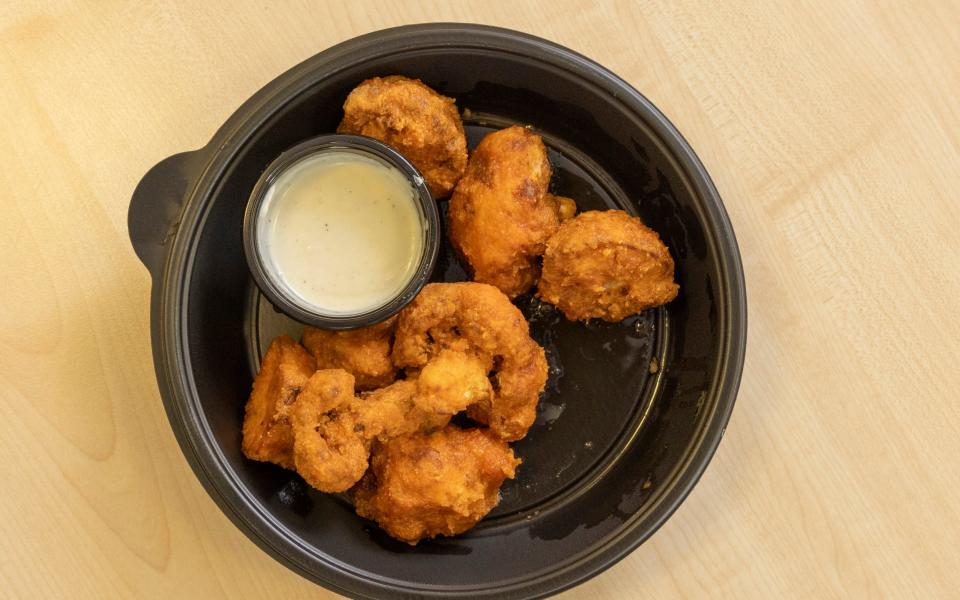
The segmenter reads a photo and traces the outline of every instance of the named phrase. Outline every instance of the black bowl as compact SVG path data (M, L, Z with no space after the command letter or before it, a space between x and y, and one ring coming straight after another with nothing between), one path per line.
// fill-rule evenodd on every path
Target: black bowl
M589 578L619 560L653 533L688 494L716 450L733 406L743 364L746 327L746 307L742 269L734 235L715 188L694 153L667 119L632 87L590 60L549 42L513 31L472 25L434 24L384 30L332 47L287 72L249 99L201 150L169 157L148 172L134 193L129 215L130 240L154 278L151 317L154 358L161 393L174 431L188 461L217 504L261 548L297 572L333 590L355 596L533 597L550 594ZM680 296L669 305L618 323L572 323L528 297L517 300L531 321L532 332L548 351L552 372L535 427L514 449L524 460L517 479L504 486L502 504L475 529L462 536L409 546L393 541L372 524L357 517L343 498L314 492L294 473L243 458L239 448L243 408L264 344L279 331L297 332L299 325L276 312L254 287L243 256L242 223L245 201L262 171L280 152L302 140L335 130L346 93L366 77L396 73L417 77L444 94L458 98L472 147L485 132L512 123L531 124L546 140L555 169L554 192L574 197L582 209L617 207L637 215L661 234L676 259ZM434 278L454 281L465 276L447 246L442 248Z

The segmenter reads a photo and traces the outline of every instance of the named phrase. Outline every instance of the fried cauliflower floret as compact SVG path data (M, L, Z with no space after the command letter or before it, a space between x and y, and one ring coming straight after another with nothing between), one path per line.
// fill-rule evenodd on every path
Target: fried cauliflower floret
M438 199L448 196L463 174L467 163L467 148L463 125L453 99L439 94L418 80L395 75L386 77L374 77L363 82L351 91L343 106L344 116L338 128L338 133L359 134L377 139L395 148L421 172L433 196Z
M513 478L520 462L506 443L484 430L462 430L452 425L430 434L416 434L395 438L375 448L369 472L353 492L354 504L359 515L373 520L391 536L412 545L425 538L456 535L471 528L498 504L500 488L505 479Z
M288 336L279 336L273 340L263 358L260 370L254 381L251 394L246 405L242 433L242 450L245 456L253 460L272 462L287 468L293 468L292 450L293 438L289 421L289 414L306 382L316 369L315 361L307 351Z
M385 441L396 436L440 428L448 422L449 416L426 413L415 405L416 384L408 381L398 381L386 387L357 397L354 392L354 376L341 369L318 370L305 384L293 413L293 462L296 469L307 482L318 490L328 492L342 492L353 486L367 470L371 444L375 440Z
M417 382L416 404L427 412L451 415L458 413L475 403L484 402L489 404L494 394L488 375L488 370L483 360L472 354L453 349L444 349L421 370Z
M537 296L556 306L571 320L595 318L615 322L640 311L670 302L677 296L679 287L674 281L674 260L656 232L644 225L639 219L619 210L587 211L564 223L547 244Z
M391 348L396 321L394 317L385 321L365 328L343 331L335 331L306 327L303 333L303 345L314 355L319 369L343 369L355 377L357 390L371 390L388 385L396 379L396 370L390 359Z
M547 364L544 351L530 336L527 322L520 311L501 291L490 285L472 282L427 284L421 292L399 315L393 354L394 363L399 367L423 369L444 350L455 350L475 356L492 380L493 396L480 398L468 408L468 415L479 422L489 425L491 430L502 439L512 441L522 439L535 420L537 403L547 378Z
M449 206L449 238L455 250L467 266L475 281L494 285L511 298L531 290L539 276L538 257L543 254L547 240L559 227L561 216L575 210L568 198L562 201L547 191L551 175L546 148L540 136L523 127L515 126L488 134L472 153L464 176L456 187Z

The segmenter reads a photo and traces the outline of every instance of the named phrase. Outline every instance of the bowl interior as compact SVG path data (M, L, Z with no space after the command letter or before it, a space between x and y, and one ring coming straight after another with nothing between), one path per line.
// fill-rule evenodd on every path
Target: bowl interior
M441 48L398 50L349 65L311 83L262 123L223 173L196 241L185 306L189 363L203 419L223 458L251 499L284 529L300 557L293 559L320 580L330 564L359 578L410 591L468 594L557 571L627 533L643 538L656 526L656 502L671 486L703 432L721 351L717 299L723 296L719 263L687 177L647 123L616 98L577 76L523 55L488 48ZM309 137L335 130L343 101L351 88L367 77L396 73L417 77L469 110L466 122L472 148L485 132L513 123L530 124L546 138L555 171L554 192L575 198L581 210L614 207L637 214L660 234L676 259L680 296L665 309L651 311L620 324L571 324L527 297L517 301L531 319L533 332L550 355L551 375L535 427L515 448L524 461L516 480L505 485L501 506L480 526L463 537L435 540L412 547L396 542L356 515L343 498L313 492L297 475L271 465L248 461L240 453L240 432L244 406L261 352L272 336L284 330L296 334L300 327L273 309L253 287L243 256L242 225L244 202L264 168L284 150ZM442 247L434 279L459 280L465 277L448 247Z

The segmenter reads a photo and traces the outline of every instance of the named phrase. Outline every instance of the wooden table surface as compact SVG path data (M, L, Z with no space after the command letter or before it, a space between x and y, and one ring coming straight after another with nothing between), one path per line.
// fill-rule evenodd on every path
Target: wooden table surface
M4 3L0 13L0 419L0 596L31 598L303 598L334 597L276 563L239 532L208 498L180 453L160 403L149 347L149 277L129 246L125 219L131 192L149 167L172 153L202 146L243 100L283 71L332 44L384 26L438 20L484 22L535 33L584 53L621 75L661 108L693 145L717 183L737 233L746 269L750 314L747 360L737 406L718 453L693 494L651 540L604 574L562 596L569 599L647 597L955 597L960 589L960 316L960 6L957 2L635 3L386 1L351 3L279 2L184 2L172 3L112 2Z

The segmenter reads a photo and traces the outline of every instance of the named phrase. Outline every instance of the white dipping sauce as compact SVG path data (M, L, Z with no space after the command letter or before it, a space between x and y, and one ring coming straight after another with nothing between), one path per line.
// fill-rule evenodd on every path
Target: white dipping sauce
M328 150L300 160L279 175L265 194L257 231L260 250L267 267L287 290L318 312L330 315L354 315L378 308L396 297L412 279L419 264L425 243L425 220L417 202L415 189L403 172L374 158L346 150Z

